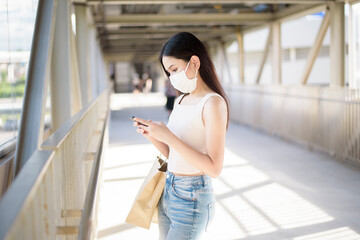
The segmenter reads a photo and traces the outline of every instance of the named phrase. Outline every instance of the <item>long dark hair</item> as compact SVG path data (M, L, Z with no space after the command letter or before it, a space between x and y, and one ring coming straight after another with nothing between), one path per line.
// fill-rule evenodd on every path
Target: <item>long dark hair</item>
M200 59L200 63L199 73L201 77L205 83L209 88L223 97L226 102L227 108L227 127L229 120L229 102L227 97L217 77L213 63L207 50L203 43L196 37L192 34L187 32L181 32L176 34L167 41L160 52L159 60L165 73L169 78L170 73L166 71L162 61L163 56L168 56L183 60L188 62L192 56L195 55Z

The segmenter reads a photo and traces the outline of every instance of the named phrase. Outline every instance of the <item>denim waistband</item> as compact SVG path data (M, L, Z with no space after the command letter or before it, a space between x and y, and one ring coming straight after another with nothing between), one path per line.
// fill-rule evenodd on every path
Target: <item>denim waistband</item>
M166 172L166 180L172 184L191 185L201 185L205 187L213 185L212 184L212 179L208 175L188 176L183 176L175 175L171 172Z

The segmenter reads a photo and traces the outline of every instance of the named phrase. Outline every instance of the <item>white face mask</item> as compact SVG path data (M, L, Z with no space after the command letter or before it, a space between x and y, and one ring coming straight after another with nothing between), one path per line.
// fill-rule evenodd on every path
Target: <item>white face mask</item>
M170 75L169 79L174 88L178 90L183 93L189 93L193 92L196 88L197 84L197 77L196 79L197 73L197 69L196 72L195 76L193 79L189 79L186 75L185 72L186 72L189 65L190 61L189 61L185 70L183 70L180 72L173 75Z

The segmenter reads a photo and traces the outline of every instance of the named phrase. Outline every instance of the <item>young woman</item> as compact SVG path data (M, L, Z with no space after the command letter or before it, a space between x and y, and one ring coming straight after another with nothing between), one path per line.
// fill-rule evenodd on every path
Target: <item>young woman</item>
M214 205L215 199L211 179L219 176L223 166L225 138L229 116L228 103L224 92L217 78L213 64L205 47L195 36L189 33L183 32L175 35L164 45L159 58L160 62L172 85L183 94L177 98L167 126L160 122L147 121L140 118L134 119L148 126L139 125L136 121L133 125L138 127L137 131L149 140L162 154L168 158L168 168L165 187L158 206L160 240L169 240L199 239L202 233L206 230L214 215Z

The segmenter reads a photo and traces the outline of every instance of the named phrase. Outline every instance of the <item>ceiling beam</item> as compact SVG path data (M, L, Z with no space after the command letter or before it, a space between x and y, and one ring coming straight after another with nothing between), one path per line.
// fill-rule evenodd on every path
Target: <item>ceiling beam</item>
M128 47L130 49L137 46L161 46L171 37L165 37L167 38L159 39L138 39L140 38L133 39L113 40L103 40L100 45L104 48L124 47ZM204 42L209 41L219 40L221 36L200 36L199 39Z
M112 40L108 40L103 43L102 46L106 45L107 46L113 47L120 46L128 46L149 45L160 45L166 42L164 39L157 40L151 39L133 39L130 41L126 41Z
M170 34L122 34L106 36L107 35L101 35L100 38L110 40L120 40L125 39L123 40L139 39L137 38L146 39L168 39L174 35L173 33L168 33ZM227 34L235 34L235 32L229 32L221 34L207 33L198 33L192 32L194 35L200 39L201 38L220 37Z
M270 13L240 13L238 14L145 14L123 15L119 15L109 16L105 17L106 26L133 26L170 25L199 25L204 24L206 25L213 24L217 25L222 24L230 24L234 25L243 24L258 24L270 21L274 19L274 14ZM102 26L103 23L101 18L95 16L95 21L96 25Z
M134 53L130 54L126 54L112 53L104 53L104 56L107 61L112 62L127 62L132 61L132 60L134 57Z
M220 0L165 0L87 0L87 4L101 4L99 3L110 5L125 5L148 4L240 4L245 3L268 4L310 4L308 3L317 4L322 4L328 2L344 2L343 0L339 1L340 0Z
M131 46L125 47L127 46L119 47L109 47L105 46L104 49L104 51L118 51L122 52L129 51L127 52L138 51L143 51L148 52L152 50L152 51L156 52L160 50L161 50L162 45L153 46L155 45L150 46L152 45L148 46Z
M105 49L104 52L107 53L135 53L138 52L134 49L131 51L127 49ZM162 49L157 50L155 49L149 49L145 50L139 50L139 53L141 53L141 56L146 56L155 54L160 53L158 52Z
M123 52L125 53L119 52L104 52L105 59L108 61L119 62L145 62L152 58L153 61L157 61L158 57L158 52L151 53L142 55L139 55L139 54L135 52L129 53Z
M180 32L190 32L199 34L203 33L220 34L233 33L237 30L236 29L235 27L218 27L214 28L204 27L174 27L170 28L150 28L146 29L140 28L126 29L112 30L108 30L102 34L100 35L102 36L106 36L124 34L174 34Z

